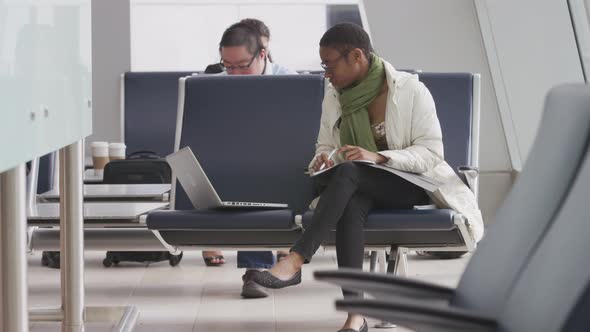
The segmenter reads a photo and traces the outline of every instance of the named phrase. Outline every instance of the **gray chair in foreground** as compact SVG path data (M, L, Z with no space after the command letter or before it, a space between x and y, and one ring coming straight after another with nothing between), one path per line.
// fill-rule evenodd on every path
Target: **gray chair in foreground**
M590 249L590 228L586 219L586 202L590 189L590 160L586 160L590 129L590 90L587 86L569 85L554 89L547 97L544 117L537 137L524 170L505 201L488 233L469 263L457 288L453 289L415 281L349 271L317 272L316 277L321 280L330 281L347 288L366 291L379 298L375 300L353 300L336 302L338 309L388 320L421 331L559 331L565 324L573 328L584 323L584 312L575 303L587 303L587 285L590 280L590 270L582 263L586 254ZM418 298L438 299L443 301L422 301ZM567 253L567 259L562 259L562 253Z
M495 316L490 312L476 312L460 307L447 307L405 299L395 300L343 300L336 303L337 309L396 322L420 332L438 331L505 332L581 332L590 330L590 320L588 319L590 298L590 270L586 264L588 251L590 251L590 230L587 213L587 199L590 195L590 158L587 158L574 186L551 228L510 289L508 296ZM487 287L484 281L480 287Z

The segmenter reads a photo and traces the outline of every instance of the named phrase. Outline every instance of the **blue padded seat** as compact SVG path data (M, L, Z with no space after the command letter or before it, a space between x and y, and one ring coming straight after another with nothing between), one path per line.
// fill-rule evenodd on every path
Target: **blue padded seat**
M254 229L258 230L265 229L283 229L288 230L296 228L294 221L294 216L291 210L285 209L283 210L258 210L254 211L238 210L208 210L204 211L192 210L171 211L167 210L155 211L149 214L147 218L147 225L149 229L170 230L209 230L224 229L241 230Z
M171 229L157 228L165 225L151 223L148 227L153 230L159 230L161 235L168 244L177 246L214 245L235 245L255 247L277 246L290 247L300 237L302 230L298 228L290 229L283 228L271 229L242 228L238 229L209 229L199 228L201 224L190 221L188 225L182 229ZM401 246L414 246L418 243L422 245L443 246L459 245L464 244L464 240L456 229L447 231L433 230L407 231L390 231L378 229L368 229L364 231L365 244L373 246L389 246L393 244ZM331 232L324 245L335 245L335 232ZM181 213L181 211L171 211L171 213ZM166 223L166 219L160 219L162 223ZM150 215L156 213L151 211Z
M55 165L57 156L57 152L53 152L43 156L39 160L39 170L38 177L37 194L41 194L49 191L54 188L54 177Z
M436 231L447 231L455 229L453 216L457 213L449 209L436 209L434 210L391 210L387 211L379 210L371 212L367 221L365 228L369 230L374 229L389 231L419 231L423 230Z
M440 246L463 245L465 241L460 234L453 222L453 216L457 213L448 209L437 209L433 210L376 210L371 212L367 221L365 224L364 233L365 244L373 246L387 246L391 245L406 246L425 245ZM310 224L313 216L313 211L307 211L303 216L303 222L304 228ZM334 229L324 243L324 245L335 245L336 241L336 232Z
M455 229L453 217L456 213L452 210L448 209L437 209L435 210L375 210L371 212L365 225L365 230L400 231L418 231L422 230L435 231L449 231ZM305 229L311 222L314 211L307 211L303 217L303 224Z
M174 152L174 142L175 136L179 78L189 76L195 72L126 72L124 76L124 139L127 146L127 154L142 150L153 151L162 157Z
M288 248L301 236L301 229L231 229L209 230L198 229L190 228L192 229L174 230L159 230L160 235L169 244L175 246L210 246L214 247L229 246L233 248L241 246L249 247L266 248L272 247L279 248Z

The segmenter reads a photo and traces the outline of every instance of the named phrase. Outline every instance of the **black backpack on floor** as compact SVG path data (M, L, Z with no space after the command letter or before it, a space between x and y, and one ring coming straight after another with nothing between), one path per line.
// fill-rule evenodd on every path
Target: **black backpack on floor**
M105 166L103 184L156 184L171 183L171 170L166 160L162 158L155 153L150 151L139 151L130 155L124 160L115 160L110 162ZM106 268L124 261L138 262L147 263L168 260L170 265L174 266L178 265L182 258L182 253L179 255L173 255L166 251L107 251L103 264Z

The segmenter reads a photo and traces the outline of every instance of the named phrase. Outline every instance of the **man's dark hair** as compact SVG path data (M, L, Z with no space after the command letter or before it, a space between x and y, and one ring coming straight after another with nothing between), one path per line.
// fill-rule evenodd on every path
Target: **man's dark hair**
M270 40L270 31L268 27L263 21L253 18L245 18L239 22L248 25L257 30L261 37L265 37ZM270 52L267 48L266 51L266 55L269 61L273 63L272 58Z
M373 52L373 50L370 39L368 35L363 28L356 24L352 23L341 23L335 25L326 31L320 41L320 47L331 47L337 49L342 54L356 48L361 49L366 56Z
M239 22L250 26L257 30L261 37L265 37L270 39L270 31L268 27L265 23L257 19L253 18L245 18Z
M260 34L256 29L249 25L241 22L238 22L226 29L222 36L219 46L220 52L222 47L245 46L250 54L254 54L258 53L263 47L261 42L261 38Z

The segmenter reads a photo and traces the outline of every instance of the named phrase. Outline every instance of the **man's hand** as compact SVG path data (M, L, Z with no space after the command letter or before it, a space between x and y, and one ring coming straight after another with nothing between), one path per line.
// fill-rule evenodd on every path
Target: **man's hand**
M381 164L386 162L387 158L377 153L371 152L360 147L351 145L345 145L339 149L338 153L344 153L344 160L367 160L375 162L377 164Z
M313 171L315 172L319 171L323 163L324 164L325 164L324 168L329 168L333 166L334 166L334 161L330 159L328 159L328 155L325 153L321 153L315 160L315 161L312 167Z

